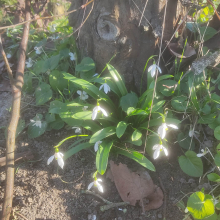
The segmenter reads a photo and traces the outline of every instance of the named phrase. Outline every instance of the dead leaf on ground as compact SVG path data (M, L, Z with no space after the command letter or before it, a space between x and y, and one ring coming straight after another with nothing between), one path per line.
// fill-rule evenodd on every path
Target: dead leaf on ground
M175 56L179 58L187 58L192 56L196 54L196 52L194 48L192 47L191 47L187 42L184 50L184 54L183 51L183 48L180 47L178 43L170 43L168 46L169 49L171 53ZM183 55L181 54L183 53Z
M132 205L135 206L138 201L143 201L145 198L149 200L149 202L145 207L146 210L156 209L160 207L163 203L163 193L161 189L155 185L154 184L150 176L147 171L134 173L130 171L125 164L120 163L119 165L116 164L112 161L110 161L110 171L108 171L107 176L109 178L113 181L114 181L117 189L121 197L124 202L129 202L131 206Z

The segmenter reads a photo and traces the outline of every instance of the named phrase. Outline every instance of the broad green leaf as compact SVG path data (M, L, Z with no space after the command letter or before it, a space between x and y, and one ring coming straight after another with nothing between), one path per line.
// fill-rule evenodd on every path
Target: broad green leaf
M85 111L81 112L78 112L72 115L72 118L76 119L85 120L92 120L92 111Z
M204 194L205 193L199 192L194 192L189 198L187 202L187 208L192 216L197 219L203 219L209 216L214 214L215 211L213 202L211 199L207 199Z
M211 93L211 100L219 104L220 104L220 96L216 95L218 94L213 93L212 95Z
M150 114L146 111L140 109L136 109L132 107L129 107L127 110L127 114L128 116L141 115L148 115Z
M47 113L45 117L47 123L48 123L52 122L56 120L55 115L56 114L51 113Z
M28 137L31 138L35 138L43 134L46 130L47 126L47 122L42 120L43 116L40 114L36 114L36 116L32 119L31 120L31 121L28 127Z
M140 139L142 135L142 134L137 128L132 134L131 139L133 140L131 141L136 141Z
M32 93L33 89L32 82L32 75L33 77L32 73L26 73L28 74L24 74L24 84L22 88L22 91L24 91L28 93Z
M105 141L103 141L99 146L96 156L96 167L98 172L102 175L105 173L107 167L108 161L109 153L113 144L113 141L109 142Z
M98 99L103 98L103 101L107 101L105 102L110 105L110 106L114 108L114 104L109 97L105 93L101 91L95 86L91 83L85 80L77 78L72 75L68 73L64 73L63 75L65 76L64 78L69 80L75 84L90 95L92 97L95 99Z
M55 100L51 102L50 101L49 113L59 114L59 113L68 111L67 105L64 103L60 101L56 100Z
M214 28L205 26L201 27L199 27L199 36L200 42L201 40L206 41L213 37L217 32Z
M35 92L36 100L36 105L42 105L48 101L52 98L52 91L50 87L50 85L47 85L49 84L42 82L44 83L42 83L37 87Z
M188 134L185 134L181 132L181 133L178 134L177 140L179 145L183 148L187 150L194 150L195 148L195 143L193 139L191 142L191 139ZM191 145L191 149L190 147Z
M185 156L180 156L178 160L181 168L183 171L184 172L190 176L197 177L198 177L202 176L203 172L203 164L201 158L197 157L197 154L195 152L191 151L187 151L185 154Z
M121 96L125 96L128 93L125 85L120 75L117 71L112 65L108 64L107 63L107 67L116 84L121 94Z
M220 154L216 154L214 160L214 161L216 165L216 166L220 166Z
M116 153L121 154L127 157L132 159L137 162L144 167L152 171L156 171L154 165L144 156L138 152L131 149L127 149L125 150L117 148L116 149Z
M142 144L142 139L138 139L137 141L127 140L126 139L125 143L131 143L132 145L141 146Z
M59 129L63 128L64 124L64 122L59 116L57 117L56 115L56 120L52 122L49 123L48 126L50 129L61 130Z
M78 145L77 146L72 148L66 152L64 153L64 157L63 159L65 160L72 156L73 155L84 149L88 149L89 148L94 144L87 142L86 143L82 143Z
M115 132L115 127L109 127L102 129L98 131L94 134L92 136L89 142L92 143L94 143L103 139L114 134L115 134L116 130Z
M43 68L47 70L49 69L50 70L54 70L57 66L59 63L60 59L60 55L59 54L54 56L53 56L44 61L44 66Z
M214 135L217 140L220 140L220 126L219 126L217 127L216 127L214 131Z
M38 61L34 64L33 71L34 74L39 75L41 73L45 73L48 69L45 65L45 61L44 60L40 60Z
M190 103L190 102L187 101L187 97L185 96L179 96L172 98L171 103L172 107L176 110L178 111L185 112ZM188 104L188 105L187 107L187 102Z
M125 111L126 112L129 107L133 107L136 108L138 102L138 98L136 94L132 92L125 95L126 96L121 97L120 102L120 106L122 107L123 111Z
M122 121L120 121L117 125L116 130L116 134L119 139L124 133L128 125L126 122Z
M211 173L207 175L207 178L211 181L216 182L220 182L220 176L218 174L214 173Z
M203 113L207 115L211 113L211 108L207 103L201 110Z
M208 124L212 123L216 120L215 117L216 119L216 114L214 113L207 115L200 115L200 120L199 118L198 123L203 124Z
M66 78L65 80L63 75L60 71L56 70L54 70L50 73L49 77L49 81L52 88L53 89L55 90L60 89L58 90L63 91L63 89L68 87L68 81Z
M83 59L80 64L76 65L76 71L81 72L87 72L91 70L95 69L95 64L93 60L94 59L88 58L90 57L87 57L83 58Z
M157 78L157 83L161 81L169 78L173 78L175 76L171 75L165 75L167 74L160 76ZM150 84L149 89L153 89L155 85L155 80L153 80ZM152 79L151 75L150 76Z

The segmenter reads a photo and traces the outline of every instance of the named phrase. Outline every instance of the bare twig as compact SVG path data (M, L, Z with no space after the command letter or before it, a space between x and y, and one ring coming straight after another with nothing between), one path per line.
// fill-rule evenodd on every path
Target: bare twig
M107 204L108 205L101 206L100 209L102 212L107 210L113 208L125 205L129 205L131 203L127 202L123 202L115 203L109 201L105 199L101 196L100 195L88 190L81 190L81 193L86 194L93 195L97 197L103 201L103 202Z
M159 176L159 180L161 188L164 194L164 199L163 214L163 220L166 220L166 208L167 198L165 189L160 177Z
M15 161L17 161L23 159L33 159L34 157L34 156L31 151L24 151L26 152L18 153L15 155ZM0 160L0 167L5 166L6 164L6 157L1 157Z
M26 217L21 214L17 212L13 211L14 216L15 215L18 215L19 216L25 220L28 220Z
M26 0L25 5L25 18L26 20L23 31L23 35L20 47L18 63L16 74L16 79L13 84L12 88L13 98L13 103L11 120L8 128L6 146L6 181L5 188L4 201L2 215L2 220L9 220L10 215L12 208L13 191L14 185L14 158L15 140L15 136L20 113L21 90L23 85L24 67L25 69L26 50L28 41L30 22L30 0Z

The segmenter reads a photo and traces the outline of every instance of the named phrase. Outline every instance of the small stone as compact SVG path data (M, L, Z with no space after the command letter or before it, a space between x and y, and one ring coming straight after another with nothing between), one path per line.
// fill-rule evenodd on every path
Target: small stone
M186 183L186 180L184 178L180 178L179 182L180 181L182 183Z
M162 214L158 214L158 218L162 219L160 218L162 218Z
M29 203L32 203L33 202L32 198L29 198L27 199Z
M188 181L188 183L194 183L196 181L194 179L190 178Z

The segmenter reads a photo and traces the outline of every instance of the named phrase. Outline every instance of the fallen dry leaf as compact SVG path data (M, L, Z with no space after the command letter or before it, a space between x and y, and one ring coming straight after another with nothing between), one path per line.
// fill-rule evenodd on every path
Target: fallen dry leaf
M112 161L110 161L110 171L108 171L107 176L109 178L113 181L114 181L117 189L121 197L124 202L129 202L131 206L132 205L135 206L138 201L143 201L144 197L145 198L149 200L149 202L145 207L146 210L155 209L159 208L163 203L163 193L161 189L155 185L154 184L150 176L147 171L134 173L136 172L131 172L126 165L121 163L118 165L116 164Z
M179 58L187 58L192 56L196 54L196 52L194 48L192 47L187 43L186 42L186 47L185 47L183 55L182 56L183 49L179 47L178 43L170 43L168 46L169 49L171 53L175 56Z

